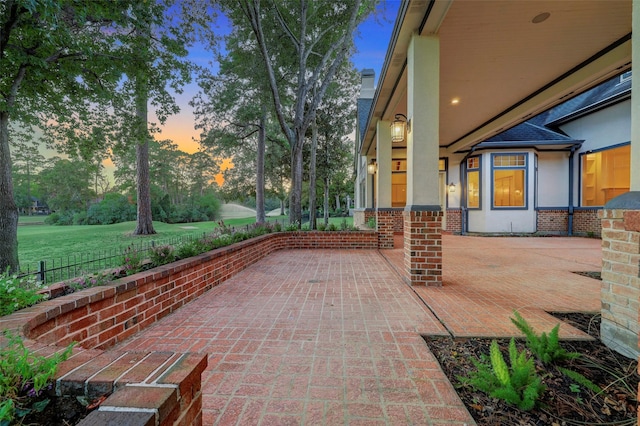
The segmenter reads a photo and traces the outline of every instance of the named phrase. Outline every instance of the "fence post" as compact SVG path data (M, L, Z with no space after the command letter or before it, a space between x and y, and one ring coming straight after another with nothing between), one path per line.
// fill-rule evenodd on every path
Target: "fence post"
M42 284L46 284L46 268L45 261L39 261L37 274L38 278L42 283Z

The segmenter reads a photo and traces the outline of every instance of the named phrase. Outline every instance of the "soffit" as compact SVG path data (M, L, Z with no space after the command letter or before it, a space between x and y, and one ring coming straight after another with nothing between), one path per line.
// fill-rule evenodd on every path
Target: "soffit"
M631 0L559 1L514 1L472 0L430 1L421 0L405 2L400 12L405 14L400 26L396 25L376 94L361 152L365 154L374 148L375 123L380 119L392 120L395 113L406 113L406 52L412 34L437 34L440 40L440 145L452 152L463 150L567 99L630 67ZM534 25L531 19L543 12L550 13L549 19ZM459 104L451 105L452 98L459 98Z

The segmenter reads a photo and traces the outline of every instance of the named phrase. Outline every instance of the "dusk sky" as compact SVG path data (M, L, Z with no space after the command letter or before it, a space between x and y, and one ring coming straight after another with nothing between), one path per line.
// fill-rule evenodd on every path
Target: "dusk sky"
M371 17L359 26L359 34L355 40L358 52L351 58L357 70L368 68L374 69L377 82L383 64L395 18L400 4L400 0L383 0L379 6L379 12L375 17ZM198 150L197 138L198 134L194 128L194 120L192 108L187 104L198 90L197 83L193 82L185 88L184 93L176 97L182 110L180 114L169 118L162 128L162 133L155 137L159 139L170 139L179 145L181 150L192 153ZM208 59L205 52L194 52L191 59L202 65L207 65Z

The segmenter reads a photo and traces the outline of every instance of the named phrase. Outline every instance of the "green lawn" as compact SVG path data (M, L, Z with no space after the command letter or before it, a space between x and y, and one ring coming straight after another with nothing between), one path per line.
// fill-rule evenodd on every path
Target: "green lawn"
M171 239L175 239L187 236L199 237L204 233L210 232L218 226L215 221L180 224L168 224L160 222L153 222L157 234L149 236L132 236L131 234L135 228L135 222L127 222L113 225L55 226L40 224L29 225L25 223L44 222L44 216L20 217L20 222L26 225L18 227L19 255L21 266L33 265L39 261L76 255L122 248L145 241L152 240L159 244L169 243ZM255 218L225 219L225 225L240 228L255 223ZM353 222L351 217L345 218L330 218L330 222L338 226L345 220L350 226ZM288 224L288 218L284 216L268 217L268 220Z

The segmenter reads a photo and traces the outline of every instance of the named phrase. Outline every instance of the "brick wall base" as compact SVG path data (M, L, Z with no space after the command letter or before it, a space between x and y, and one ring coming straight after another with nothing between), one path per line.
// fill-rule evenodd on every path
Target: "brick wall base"
M633 210L609 208L609 203L600 213L602 228L602 253L603 261L602 265L601 310L602 319L601 324L601 340L609 347L627 356L637 358L640 354L638 347L638 309L640 290L639 266L640 262L640 210ZM640 193L635 194L640 202Z
M378 247L381 249L394 249L394 211L389 209L379 208L376 212L376 224L378 235Z
M602 232L601 221L599 215L600 209L588 208L574 209L573 228L573 234L576 235L582 236L601 237Z
M549 235L568 235L569 229L569 213L567 208L559 208L555 209L537 209L536 216L537 223L536 228L538 234ZM590 208L575 208L573 214L572 235L580 236L601 237L601 224L597 214L600 209Z
M442 286L442 243L441 236L443 211L419 210L419 206L408 207L403 213L404 221L404 247L405 279L413 286Z
M455 234L461 234L462 230L462 210L459 208L453 208L451 209L447 209L446 216L446 226L444 230L450 233Z

